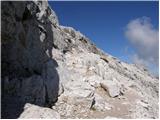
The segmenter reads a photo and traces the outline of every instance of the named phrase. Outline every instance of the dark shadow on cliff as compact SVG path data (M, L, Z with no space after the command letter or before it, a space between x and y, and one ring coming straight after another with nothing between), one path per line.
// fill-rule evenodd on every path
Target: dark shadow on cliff
M51 107L56 102L58 98L59 84L59 77L58 73L56 69L58 67L58 63L52 58L52 54L53 42L54 41L52 27L50 21L46 20L46 23L42 23L36 19L36 16L31 14L29 10L28 10L26 6L26 2L13 2L2 1L1 4L1 14L2 18L1 29L1 42L2 40L1 47L1 84L2 91L1 110L1 118L7 119L14 119L19 117L24 110L24 106L27 102L35 105ZM15 10L16 4L22 8L23 6L25 7L22 16L18 16L13 12L9 12ZM32 78L32 76L39 76L43 79L41 83L35 81L28 83L30 85L25 84L25 80ZM35 94L39 97L36 98L34 91L39 84L45 88L39 91L39 95ZM45 39L43 40L39 37L39 38L35 36L39 36L42 34L45 34ZM37 6L36 10L39 12L39 8ZM34 99L30 99L31 96ZM18 9L19 11L22 9ZM28 93L28 97L26 90Z

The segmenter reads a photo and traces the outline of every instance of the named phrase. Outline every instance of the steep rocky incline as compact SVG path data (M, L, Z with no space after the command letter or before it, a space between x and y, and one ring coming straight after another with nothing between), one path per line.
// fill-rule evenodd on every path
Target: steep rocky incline
M158 94L159 90L158 85L159 84L158 80L145 69L137 65L123 62L97 48L86 36L72 28L59 25L58 19L54 11L51 9L46 1L38 1L16 2L10 1L6 2L2 1L1 4L2 8L1 13L2 23L1 40L2 58L1 62L2 68L2 118L81 118L158 118Z

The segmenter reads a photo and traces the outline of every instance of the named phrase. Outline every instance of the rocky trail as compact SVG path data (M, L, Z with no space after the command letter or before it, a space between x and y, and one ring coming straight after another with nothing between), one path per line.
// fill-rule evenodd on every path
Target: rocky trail
M1 59L2 75L1 77L2 81L2 118L84 118L158 118L159 80L148 72L146 69L139 65L126 63L104 52L98 48L84 35L73 28L60 25L56 13L50 7L47 1L3 1L1 4L1 22L2 26L1 37L2 61Z

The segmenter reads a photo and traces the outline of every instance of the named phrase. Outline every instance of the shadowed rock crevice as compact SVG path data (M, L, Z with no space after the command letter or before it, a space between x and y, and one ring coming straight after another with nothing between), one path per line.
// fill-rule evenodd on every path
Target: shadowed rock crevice
M39 6L33 2L9 2L3 1L2 4L2 47L1 45L2 51L2 118L18 118L23 111L24 105L27 103L31 103L40 106L52 106L56 102L58 98L59 84L59 77L58 73L56 69L58 67L58 63L52 57L52 51L54 39L51 23L50 21L43 23L44 19L48 19L45 13L39 13L47 10L48 6L44 6L43 10L37 10L41 6ZM48 30L49 34L45 32ZM38 5L43 5L42 3Z

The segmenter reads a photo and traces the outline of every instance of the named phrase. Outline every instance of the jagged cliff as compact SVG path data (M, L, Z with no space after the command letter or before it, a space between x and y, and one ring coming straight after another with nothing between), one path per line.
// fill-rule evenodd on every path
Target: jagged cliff
M1 62L2 72L2 118L81 118L109 118L113 117L120 118L158 118L158 94L159 90L158 85L159 84L158 79L149 74L147 70L137 65L123 62L112 56L105 53L94 45L86 36L70 27L61 26L54 11L51 9L46 1L30 1L16 2L10 1L6 2L2 1L1 4L1 52L2 58Z

